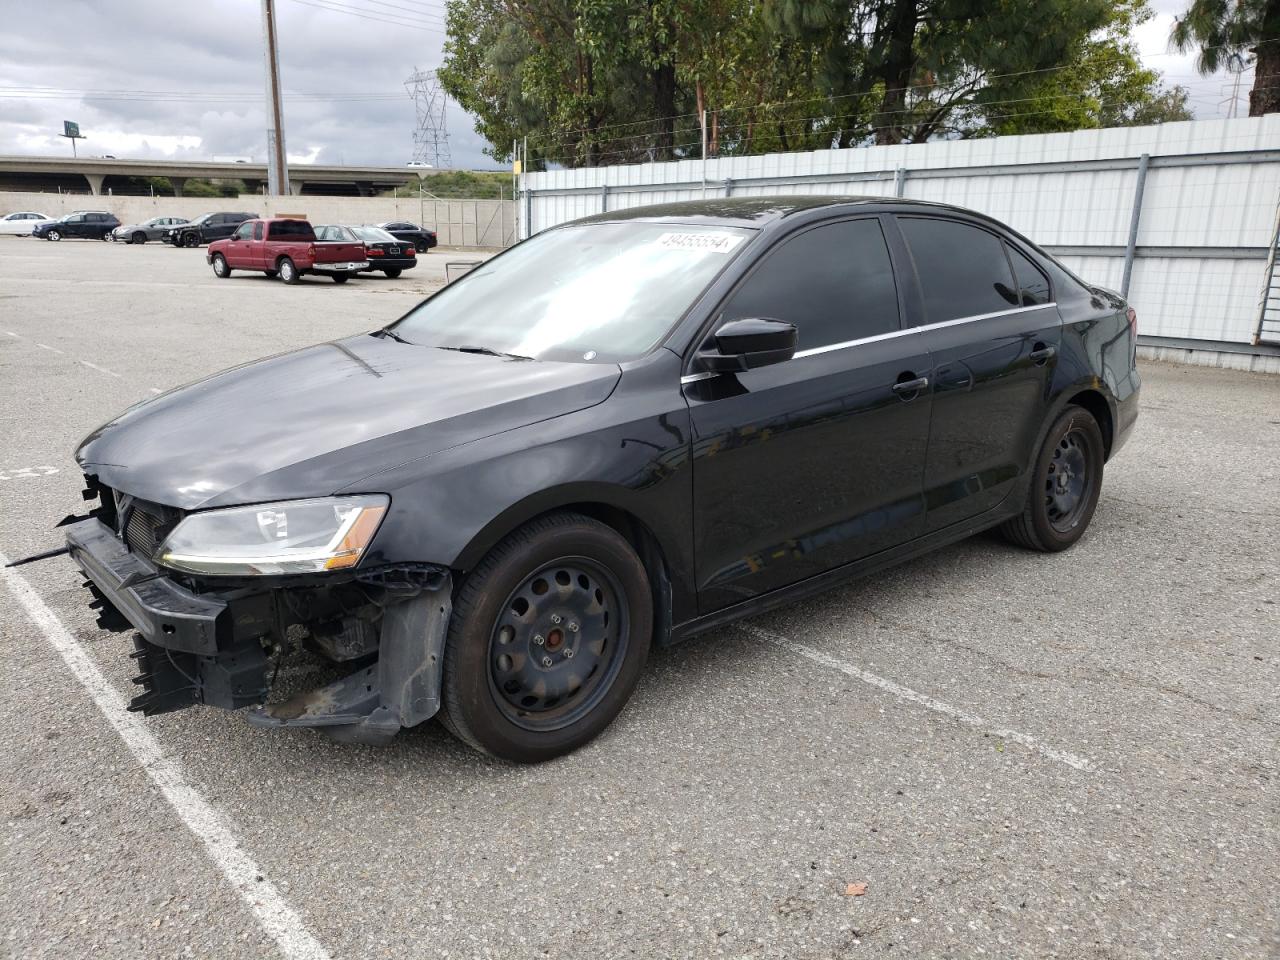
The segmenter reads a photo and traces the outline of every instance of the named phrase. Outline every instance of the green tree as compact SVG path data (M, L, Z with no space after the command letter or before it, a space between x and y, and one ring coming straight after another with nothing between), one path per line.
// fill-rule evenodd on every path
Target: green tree
M1181 52L1199 47L1198 67L1203 74L1212 73L1223 67L1243 70L1251 59L1256 70L1249 99L1249 116L1257 116L1280 111L1280 0L1192 0L1185 14L1175 22L1171 39Z
M1056 132L1090 128L1131 126L1192 119L1183 87L1163 88L1157 73L1141 65L1136 44L1130 39L1135 27L1153 16L1144 0L1123 0L1112 5L1103 28L1078 38L1067 52L1065 66L993 82L979 97L988 127L974 132L1005 135Z
M450 0L445 62L438 73L446 90L474 115L495 159L509 159L511 141L528 136L531 159L574 166L701 156L701 117L706 110L708 155L736 155L1015 132L1063 130L1185 116L1185 94L1160 89L1156 75L1141 67L1127 32L1148 14L1144 0L532 0Z

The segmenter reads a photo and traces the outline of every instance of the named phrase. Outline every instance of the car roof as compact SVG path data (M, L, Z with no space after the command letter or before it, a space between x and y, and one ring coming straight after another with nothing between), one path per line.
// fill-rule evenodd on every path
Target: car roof
M691 200L611 211L572 221L576 223L611 222L630 220L759 228L797 214L824 208L859 207L910 208L929 207L975 215L971 211L945 204L881 196L779 195Z

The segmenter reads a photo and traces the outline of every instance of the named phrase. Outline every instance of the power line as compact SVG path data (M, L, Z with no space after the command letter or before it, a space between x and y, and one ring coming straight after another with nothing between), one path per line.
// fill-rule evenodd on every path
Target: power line
M443 25L427 25L431 21L411 21L407 19L400 19L389 16L381 16L382 11L357 10L332 3L327 0L291 0L295 3L346 15L365 20L441 34L446 32Z

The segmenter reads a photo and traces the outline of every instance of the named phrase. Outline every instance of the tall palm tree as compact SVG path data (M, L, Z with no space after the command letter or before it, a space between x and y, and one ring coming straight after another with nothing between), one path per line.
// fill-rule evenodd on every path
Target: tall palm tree
M1243 66L1251 55L1255 66L1255 77L1249 100L1249 116L1256 116L1280 111L1280 0L1192 0L1184 16L1175 22L1171 39L1181 52L1199 46L1198 67L1203 74L1211 73L1223 66Z

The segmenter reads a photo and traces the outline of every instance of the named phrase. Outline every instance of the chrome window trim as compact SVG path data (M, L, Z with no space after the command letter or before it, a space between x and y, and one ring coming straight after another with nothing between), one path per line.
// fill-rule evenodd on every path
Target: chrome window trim
M1051 301L1046 303L1014 308L917 326L862 338L827 345L797 352L792 359L816 355L906 335L913 333L938 329L1037 310L1056 307L1056 301Z
M898 337L914 333L938 329L1037 310L1056 308L1056 300L1042 304L1038 304L965 317L888 332L863 338L831 344L796 352L792 359L799 359ZM681 385L693 383L720 375L715 372L703 371L681 376Z

